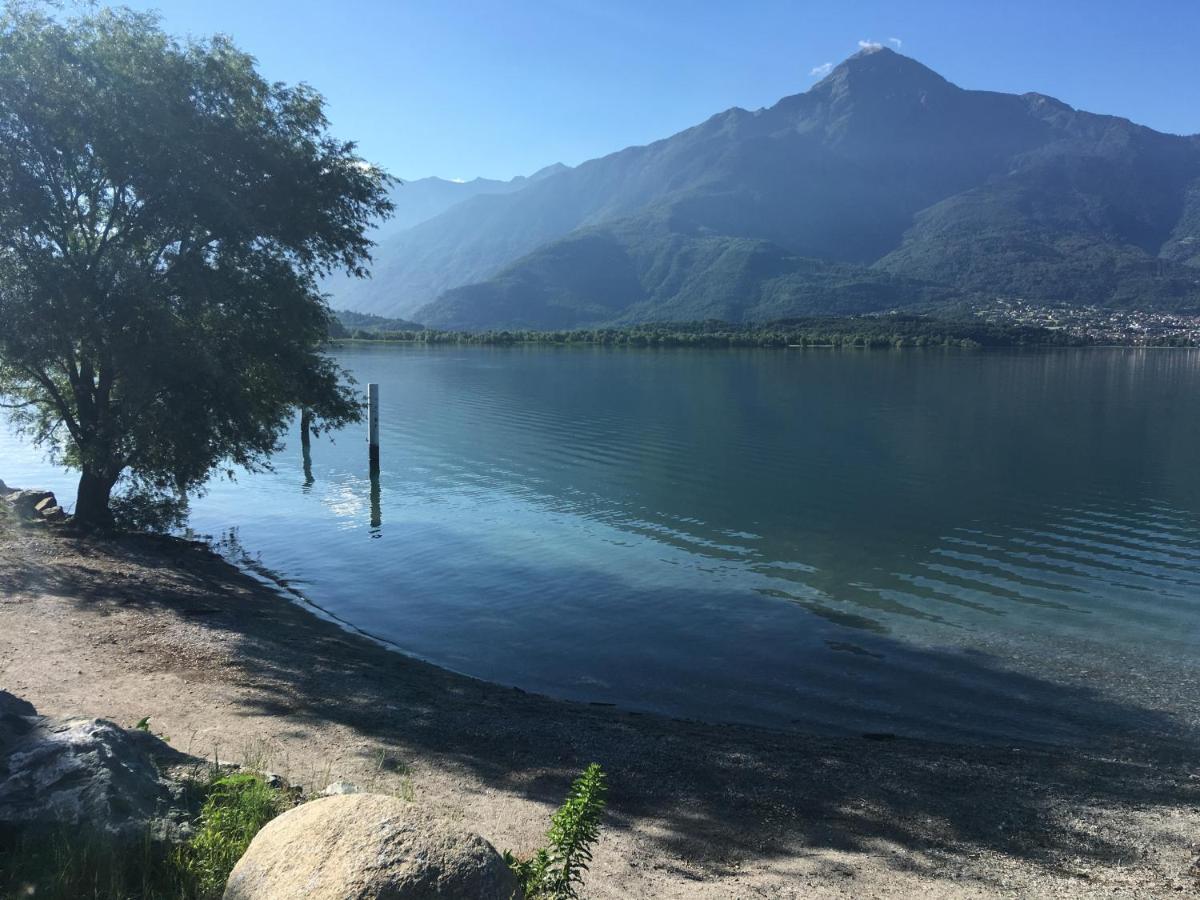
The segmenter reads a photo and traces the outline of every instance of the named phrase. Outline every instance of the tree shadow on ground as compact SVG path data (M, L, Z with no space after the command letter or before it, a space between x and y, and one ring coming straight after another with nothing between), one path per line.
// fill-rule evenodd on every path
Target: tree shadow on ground
M1032 741L969 745L930 742L886 734L819 737L729 725L718 726L549 699L459 676L386 649L290 603L212 555L180 542L127 538L105 542L69 539L63 559L0 566L0 593L37 590L56 594L84 609L104 605L132 606L201 624L217 638L233 665L205 676L249 687L243 713L288 716L292 725L341 723L378 748L401 759L418 757L468 773L489 787L555 805L582 766L598 760L611 776L610 827L639 829L665 850L717 874L749 861L830 850L877 854L884 845L908 851L895 864L911 868L936 865L939 859L987 854L1018 859L1058 874L1074 871L1080 860L1103 866L1138 856L1130 834L1104 825L1113 809L1149 812L1200 806L1200 781L1194 774L1196 734L1171 715L1114 701L1096 690L1055 683L1008 670L986 655L913 651L928 655L922 680L895 694L894 701L919 706L966 683L976 687L971 699L1006 719L1072 723L1086 739L1076 746L1054 746Z

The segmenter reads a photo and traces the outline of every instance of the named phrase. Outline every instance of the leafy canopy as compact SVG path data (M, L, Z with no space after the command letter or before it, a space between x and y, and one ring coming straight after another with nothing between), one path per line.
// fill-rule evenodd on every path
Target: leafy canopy
M156 16L123 9L92 10L61 21L32 4L10 3L0 13L0 396L6 396L20 426L58 460L82 471L76 518L102 524L109 516L109 493L120 477L138 488L178 495L198 489L216 466L264 467L296 407L310 410L317 425L335 427L361 414L341 371L321 353L331 320L316 279L337 269L364 276L371 245L364 232L374 218L390 214L389 177L357 156L354 145L329 136L321 97L311 87L268 83L257 73L254 60L224 37L182 42L164 33Z

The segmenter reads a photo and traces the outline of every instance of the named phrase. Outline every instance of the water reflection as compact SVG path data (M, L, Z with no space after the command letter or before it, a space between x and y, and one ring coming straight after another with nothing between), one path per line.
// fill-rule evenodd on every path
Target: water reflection
M313 473L311 447L311 442L306 433L302 431L302 459L303 479L302 489L305 493L309 493L315 481Z
M239 522L243 541L340 617L431 660L471 674L564 696L766 723L864 721L905 691L946 681L918 669L964 654L994 653L1045 678L1086 678L1114 691L1151 690L1154 703L1170 705L1194 683L1193 660L1200 647L1200 474L1193 461L1200 438L1200 353L1103 351L1033 354L679 352L364 347L346 350L341 359L361 381L382 383L385 471L370 479L357 431L278 461L278 473L217 485L194 506L193 523L216 534ZM928 696L907 704L906 721L962 727L968 687L958 696ZM382 529L384 488L388 494L388 529Z
M379 538L382 534L381 476L379 471L373 469L370 478L370 522L372 538Z
M306 409L301 412L299 427L299 438L301 446L302 464L304 478L303 487L306 493L310 490L315 481L312 466L311 441L311 412Z

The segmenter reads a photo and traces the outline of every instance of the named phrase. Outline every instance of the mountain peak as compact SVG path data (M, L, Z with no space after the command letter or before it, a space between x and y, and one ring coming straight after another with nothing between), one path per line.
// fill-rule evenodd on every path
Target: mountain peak
M900 55L890 48L878 43L864 42L860 44L861 49L852 55L847 59L852 59L883 54Z
M540 180L570 169L570 167L560 161L546 166L536 171L528 177L530 181Z
M869 46L860 50L835 67L824 81L843 82L865 86L885 85L894 90L904 86L946 86L950 84L941 75L914 59L882 46Z
M1200 210L1194 187L1200 167L1200 140L1136 132L1123 120L1076 111L1048 97L959 88L919 62L887 48L871 46L843 61L811 89L753 113L734 108L657 142L523 180L454 206L380 245L376 279L359 298L340 296L338 306L379 311L446 328L573 327L618 321L753 320L823 312L866 312L914 303L970 302L974 297L1012 296L1051 302L1130 303L1186 310L1200 305L1193 235ZM409 207L417 207L416 186L403 189ZM453 192L460 199L472 186L458 184Z

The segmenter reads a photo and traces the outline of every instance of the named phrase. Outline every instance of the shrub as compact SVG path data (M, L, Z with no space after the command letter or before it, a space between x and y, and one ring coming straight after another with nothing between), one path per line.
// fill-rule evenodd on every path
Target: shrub
M607 789L605 774L598 764L593 763L573 782L565 802L554 815L547 836L547 845L526 860L519 860L510 852L505 852L505 860L517 876L528 900L574 900L592 859L591 846L598 838Z

